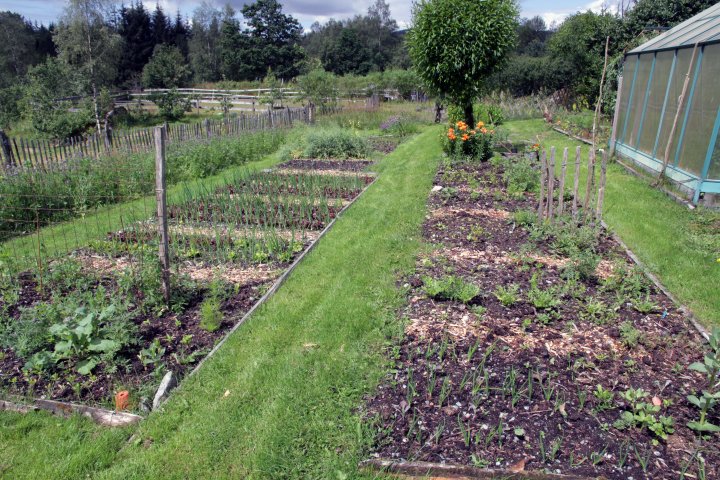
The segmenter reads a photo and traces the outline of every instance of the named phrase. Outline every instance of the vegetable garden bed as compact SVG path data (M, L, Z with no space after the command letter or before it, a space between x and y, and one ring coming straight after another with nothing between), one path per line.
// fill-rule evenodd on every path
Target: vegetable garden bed
M536 215L537 205L534 195L528 192L537 181L532 160L520 157L483 163L446 163L437 174L423 233L434 249L418 259L415 274L403 280L410 301L403 314L408 320L393 371L368 402L367 415L378 423L374 458L462 464L520 472L528 470L617 479L714 478L720 475L720 441L712 426L720 424L720 415L709 405L720 399L712 372L705 376L694 362L717 363L720 350L708 352L701 336L666 296L654 287L607 232L591 226L576 226L569 221L539 225ZM707 416L693 403L702 405L704 390L709 406Z
M114 408L113 398L118 391L130 391L129 411L147 412L158 384L168 370L180 377L195 367L253 306L293 262L317 240L320 233L375 177L362 171L370 162L355 162L325 160L279 166L271 171L243 174L222 188L190 196L169 206L170 247L172 254L172 296L169 306L162 300L157 253L158 234L155 220L136 222L37 270L2 276L0 296L0 394L7 399L18 400L37 398L76 402ZM349 171L350 175L329 176L330 168Z

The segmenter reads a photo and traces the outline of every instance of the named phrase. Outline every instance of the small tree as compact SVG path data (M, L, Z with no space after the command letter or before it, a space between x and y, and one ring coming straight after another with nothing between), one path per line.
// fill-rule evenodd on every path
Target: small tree
M177 88L186 85L190 77L191 72L181 52L177 47L169 45L157 45L149 61L144 67L142 76L144 86L150 88Z
M515 44L518 8L514 0L422 0L413 8L413 25L408 35L409 52L416 72L434 93L447 96L450 102L462 107L467 125L474 125L473 100L481 93L485 80L504 63L508 52Z
M268 73L263 82L269 89L269 91L261 97L261 103L266 104L272 109L278 101L282 106L282 101L284 98L284 91L279 81L274 73L268 69Z
M335 104L338 96L338 89L335 75L322 69L316 69L304 75L297 78L297 82L303 99L307 101L311 105L318 105Z

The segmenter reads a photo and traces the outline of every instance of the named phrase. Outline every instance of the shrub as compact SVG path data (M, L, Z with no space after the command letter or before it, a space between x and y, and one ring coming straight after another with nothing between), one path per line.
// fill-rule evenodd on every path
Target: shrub
M354 158L365 158L370 154L371 150L369 143L363 138L346 130L325 130L311 131L307 136L305 141L306 145L304 155L309 158L337 158L341 159Z
M379 128L381 132L392 135L396 135L402 137L416 133L417 133L418 129L416 124L401 116L392 116L382 123Z
M514 195L520 194L524 192L534 192L539 188L540 178L540 173L535 167L534 162L529 158L524 156L522 157L512 157L507 159L504 163L503 181L505 181L509 194Z
M203 301L200 308L200 327L209 332L214 332L218 330L223 318L220 308L220 302L216 297L211 297Z
M162 93L157 93L150 96L150 100L158 106L160 116L168 120L176 120L182 118L186 112L191 111L191 102L189 98L180 95L177 90L173 88L170 91Z
M447 133L444 138L443 149L446 154L452 158L459 158L466 157L482 161L486 161L493 156L494 130L486 128L484 122L479 122L473 130L464 121L459 121L449 128Z

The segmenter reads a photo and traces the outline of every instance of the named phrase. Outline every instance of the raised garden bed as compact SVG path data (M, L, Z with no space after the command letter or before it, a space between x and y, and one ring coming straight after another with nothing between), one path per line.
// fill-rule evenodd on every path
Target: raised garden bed
M243 175L222 189L190 196L169 206L169 226L172 263L172 296L169 306L162 300L157 259L157 225L153 219L131 223L82 249L70 253L66 258L54 260L40 270L12 274L3 270L0 294L0 396L13 402L31 404L36 399L48 399L114 409L114 397L118 391L129 390L130 403L125 410L141 413L148 411L159 383L168 370L179 379L198 365L259 300L332 221L374 178L371 174L327 175L330 169L315 170L316 164L292 165L292 173L282 167L272 171Z
M422 235L434 248L418 260L415 274L401 281L408 292L408 304L402 315L407 321L404 337L397 348L394 368L367 404L367 417L378 423L374 458L456 464L517 472L534 471L614 479L717 478L720 474L720 439L717 433L696 430L702 413L687 398L715 388L705 375L687 368L694 362L702 361L707 349L702 337L670 300L651 283L616 242L602 229L568 223L537 225L534 198L527 161L493 159L490 163L446 163L437 174ZM719 409L713 409L704 420L719 426Z

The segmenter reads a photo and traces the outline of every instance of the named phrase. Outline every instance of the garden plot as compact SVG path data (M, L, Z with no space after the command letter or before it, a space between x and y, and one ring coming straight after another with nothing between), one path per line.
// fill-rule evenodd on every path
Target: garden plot
M3 276L0 300L0 393L8 398L43 398L112 407L114 395L121 390L130 391L130 411L146 411L163 376L169 371L181 376L198 364L337 216L375 177L348 168L347 162L339 161L331 169L315 163L293 165L299 172L289 173L284 169L240 175L224 187L190 193L170 203L168 217L172 275L172 296L169 306L162 298L157 254L159 238L155 220L134 222L89 245L43 267L41 276L39 271ZM326 175L333 171L343 171L343 176Z
M716 343L710 352L697 331L670 300L650 283L621 247L602 230L589 226L537 224L533 189L532 160L496 160L486 163L445 164L438 174L425 223L422 234L435 248L418 259L416 272L405 280L409 302L403 314L408 320L393 372L368 402L368 417L376 419L378 431L374 456L394 460L442 462L519 471L531 470L617 479L714 478L720 476L720 439L714 425L720 425L716 379L720 350Z

